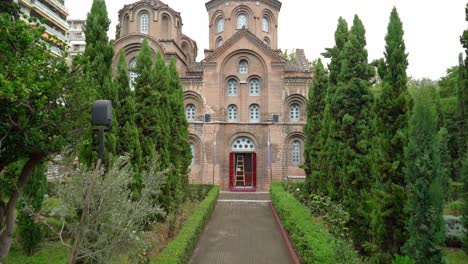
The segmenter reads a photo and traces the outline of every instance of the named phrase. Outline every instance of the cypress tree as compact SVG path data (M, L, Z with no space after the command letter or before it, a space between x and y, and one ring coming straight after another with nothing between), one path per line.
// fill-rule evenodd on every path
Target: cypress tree
M41 162L34 170L27 184L21 197L21 200L19 204L19 210L17 219L18 225L18 232L20 239L20 243L25 253L30 256L33 255L34 251L42 239L43 235L41 230L41 226L35 219L34 214L39 212L42 208L42 204L46 190L47 179L45 174L46 166L46 162Z
M466 155L463 164L461 172L461 176L463 184L462 198L464 202L462 219L465 229L468 229L468 155ZM465 253L468 253L468 232L465 232L463 244L463 249Z
M139 131L139 136L142 149L142 156L146 161L154 159L156 154L155 149L154 136L155 138L155 127L157 122L158 100L157 94L152 88L152 70L153 66L151 50L146 39L144 38L141 49L136 59L136 68L135 70L138 75L135 81L135 94L136 108L135 123Z
M463 62L463 56L461 53L459 59L458 76L458 80L456 93L457 99L457 115L456 120L457 132L457 156L455 162L455 170L457 174L460 173L462 165L463 159L467 153L468 145L468 135L466 131L467 127L467 112L466 107L468 104L468 81L467 77L468 71L468 61ZM468 34L464 34L464 36L468 37Z
M89 79L89 85L96 90L97 98L111 100L114 105L118 100L118 95L117 90L112 82L112 72L111 68L113 55L113 48L108 38L107 34L110 23L108 16L106 5L104 0L94 0L91 9L87 16L84 32L86 36L86 47L83 55L85 59L84 66L85 77ZM115 117L115 104L113 109L113 125L110 131L105 134L106 160L106 164L110 164L113 156L116 154L117 130L117 126ZM94 149L96 145L93 141L93 135L95 137L91 131L90 127L87 133L86 132L82 141L85 144L82 149L83 154L79 154L84 164L91 165L94 161L95 154L91 154L91 149ZM86 114L84 117L89 118Z
M192 157L189 140L188 123L185 116L184 103L184 98L182 84L179 77L176 66L175 60L173 57L168 68L170 96L170 109L172 109L173 117L171 120L171 126L170 131L172 131L173 141L170 147L171 160L177 170L177 172L181 178L184 185L188 184L189 167L192 161Z
M135 177L134 181L136 192L141 187L142 181L140 173L140 167L142 164L142 153L138 131L138 130L135 124L135 113L136 109L135 102L135 97L130 88L130 83L127 65L123 51L122 49L119 53L119 59L117 67L117 75L115 80L115 84L118 89L119 99L116 105L116 110L119 134L118 135L119 141L117 145L117 149L118 153L129 153L133 167Z
M338 83L334 98L330 106L335 130L329 136L330 144L326 150L333 160L337 161L334 174L328 174L330 181L328 188L332 187L335 191L332 197L342 203L347 209L350 214L350 233L356 246L360 249L368 238L368 222L364 200L368 199L372 178L370 164L370 153L372 132L371 121L373 117L371 109L373 99L369 89L370 80L373 76L372 68L368 65L364 25L356 14L349 35L349 40L344 46L341 70L338 76Z
M348 40L348 24L341 16L338 21L338 25L335 34L335 46L332 48L328 48L326 52L321 55L331 59L331 62L329 66L329 81L326 93L325 102L325 108L321 124L321 128L317 144L321 147L317 157L316 172L311 180L312 190L329 196L334 198L334 188L333 179L330 179L329 175L333 175L337 166L338 158L339 157L332 152L333 147L336 143L334 136L333 136L336 132L334 117L334 113L331 112L331 107L334 101L336 88L338 81L338 77L344 57L343 56L343 52L345 44Z
M417 263L444 263L442 252L444 240L444 223L442 217L442 208L443 200L441 184L442 173L440 155L440 139L437 135L437 114L430 97L424 90L415 95L415 103L413 112L409 124L408 145L405 151L405 173L407 185L407 200L405 205L405 209L409 215L409 219L407 225L408 239L402 248L402 252L413 259Z
M316 180L318 177L317 167L318 163L318 153L321 149L319 136L325 108L325 100L328 84L328 77L320 59L314 64L314 78L309 88L308 95L307 105L306 109L307 113L307 122L304 128L305 137L306 137L305 141L304 156L305 160L304 164L304 168L306 172L306 180L305 184L307 192L312 192L312 180Z
M383 194L377 194L377 199L382 211L387 213L381 216L383 226L376 226L375 229L384 230L383 232L372 230L377 235L374 239L381 251L393 255L398 254L401 247L406 240L405 229L406 215L403 210L405 198L405 180L403 168L404 149L407 144L407 126L409 118L409 107L407 87L408 78L406 72L408 63L404 39L404 33L402 23L395 7L393 8L387 30L384 62L380 64L379 71L382 78L382 92L375 105L375 112L377 116L377 134L375 144L379 154L375 162L378 181L383 189Z

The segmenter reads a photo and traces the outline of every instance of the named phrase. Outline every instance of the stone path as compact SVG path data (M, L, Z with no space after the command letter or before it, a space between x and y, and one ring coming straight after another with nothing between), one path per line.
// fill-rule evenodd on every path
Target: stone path
M269 201L269 195L266 193L221 193L218 200L215 210L210 220L202 234L192 257L190 264L286 264L293 263L276 222Z

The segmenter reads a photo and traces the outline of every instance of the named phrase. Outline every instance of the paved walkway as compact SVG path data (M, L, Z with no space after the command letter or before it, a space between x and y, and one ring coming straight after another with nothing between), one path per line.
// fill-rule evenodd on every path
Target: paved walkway
M268 194L257 194L247 193L245 194L221 193L213 215L202 234L196 248L191 260L190 264L286 264L293 263L276 222L270 206Z

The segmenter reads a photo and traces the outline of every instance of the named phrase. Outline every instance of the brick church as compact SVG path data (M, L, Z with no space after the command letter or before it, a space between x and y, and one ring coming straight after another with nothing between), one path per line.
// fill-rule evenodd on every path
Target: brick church
M141 47L142 39L147 39L154 54L161 52L168 60L172 57L176 58L178 70L183 83L186 117L189 123L190 140L193 157L191 166L190 181L196 183L213 183L219 185L223 191L267 191L272 180L304 177L304 171L299 167L303 161L304 139L303 128L305 124L305 106L308 88L311 78L311 69L303 50L297 50L294 58L286 60L280 56L282 52L278 48L278 17L282 3L276 0L212 0L206 3L209 20L209 48L205 49L204 60L196 61L198 48L196 42L182 32L182 15L160 0L142 0L125 6L119 12L120 37L114 41L115 56L114 61L116 65L119 50L123 49L130 69L136 65L135 59ZM130 79L134 80L138 75L130 71Z

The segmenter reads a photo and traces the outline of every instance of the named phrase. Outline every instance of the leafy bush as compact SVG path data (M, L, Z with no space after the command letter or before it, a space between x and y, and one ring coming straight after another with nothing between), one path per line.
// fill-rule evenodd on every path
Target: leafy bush
M344 242L336 239L328 232L323 222L319 221L314 221L310 210L299 202L293 195L285 191L281 183L277 182L273 182L270 187L270 193L273 205L279 216L283 225L288 232L291 240L302 262L311 264L316 263L362 263L362 262L352 248Z
M466 230L463 226L462 221L462 217L460 216L454 216L446 215L445 217L444 215L445 227L445 242L447 246L452 247L461 247L462 245L463 238L466 231Z
M395 260L391 263L394 264L414 264L414 262L410 257L406 256L396 256Z
M464 203L462 200L455 200L457 201L452 201L445 204L444 210L444 214L447 215L459 216L462 215Z
M189 186L188 184L187 197L192 201L201 201L205 199L208 193L211 189L213 187L212 185L200 184L190 184Z
M177 264L188 263L195 247L199 236L206 223L209 219L215 207L219 192L219 186L213 186L205 199L199 204L190 217L183 226L176 238L172 241L169 244L160 254L151 261L151 263L166 264Z

